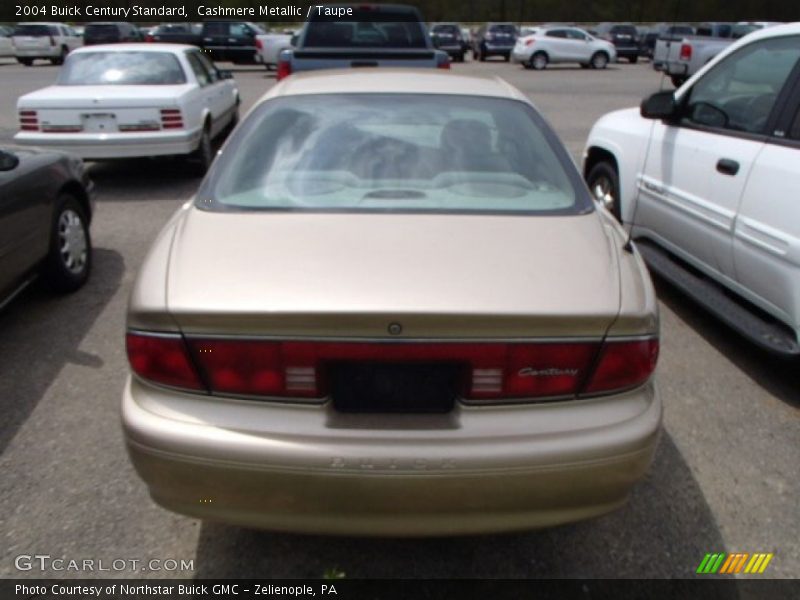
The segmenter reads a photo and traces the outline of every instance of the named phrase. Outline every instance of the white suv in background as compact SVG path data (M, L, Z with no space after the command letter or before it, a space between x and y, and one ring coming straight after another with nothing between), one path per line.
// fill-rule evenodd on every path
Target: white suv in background
M741 333L768 350L786 355L800 355L800 22L757 31L730 46L675 92L660 92L644 100L640 109L629 109L606 114L592 128L584 154L584 174L593 195L625 224L651 268Z
M584 68L604 69L609 62L615 62L617 58L615 46L610 42L596 38L580 28L559 26L538 28L528 35L518 38L511 56L512 62L521 64L528 68L539 70L544 69L550 63L578 63Z
M15 26L12 36L15 56L20 63L30 67L35 59L45 59L56 65L62 64L68 53L82 45L82 38L68 25L61 23L20 23Z

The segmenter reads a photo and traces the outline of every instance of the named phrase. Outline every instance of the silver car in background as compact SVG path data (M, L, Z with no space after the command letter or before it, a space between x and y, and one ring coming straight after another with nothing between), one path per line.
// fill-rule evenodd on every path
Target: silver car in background
M613 43L599 39L579 28L558 26L559 27L543 27L524 37L518 38L511 56L511 61L536 70L545 69L548 64L577 63L583 68L604 69L609 62L617 62L617 53Z

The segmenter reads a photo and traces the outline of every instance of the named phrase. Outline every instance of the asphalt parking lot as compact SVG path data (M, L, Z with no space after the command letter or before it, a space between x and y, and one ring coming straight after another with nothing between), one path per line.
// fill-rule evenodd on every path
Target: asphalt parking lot
M194 571L106 572L98 576L197 577L319 577L332 568L352 577L511 577L691 577L706 552L774 552L767 574L776 577L800 577L800 364L781 362L752 347L665 284L657 281L662 313L662 346L658 377L665 408L665 427L654 465L625 508L597 520L536 532L510 535L421 540L351 539L274 534L200 522L156 508L127 460L119 424L120 394L127 371L123 340L125 308L129 289L149 244L173 211L191 197L200 180L175 160L145 160L91 165L98 203L92 230L95 249L94 273L87 287L70 297L56 298L34 285L0 314L0 571L1 577L42 576L38 571L17 572L14 557L34 553L77 559L194 559ZM648 63L611 65L605 72L563 66L536 73L498 61L454 65L454 71L506 78L532 98L577 160L593 121L610 110L634 105L663 83ZM57 67L26 67L0 60L0 145L10 142L16 127L16 97L53 82ZM257 67L235 68L245 110L274 83L273 75ZM74 577L81 573L49 571L44 575Z

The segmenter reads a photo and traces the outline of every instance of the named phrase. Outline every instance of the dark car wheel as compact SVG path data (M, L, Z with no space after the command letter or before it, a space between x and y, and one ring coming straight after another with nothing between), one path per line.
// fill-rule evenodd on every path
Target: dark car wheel
M67 48L62 47L59 56L56 58L50 60L53 65L63 65L66 59L68 52Z
M685 76L677 75L672 75L670 78L673 85L677 88L684 84L687 79Z
M33 60L32 59L22 58L18 58L18 62L24 65L25 66L32 66L33 62Z
M633 64L637 63L638 57L639 56L630 56L628 59L631 64Z
M197 171L199 176L204 176L210 167L214 157L213 144L211 137L209 123L204 128L197 149L189 156L197 165Z
M591 67L595 69L605 69L609 61L609 56L604 52L596 52L591 59Z
M619 205L619 180L616 170L613 165L607 162L600 162L591 169L586 179L590 191L594 199L607 208L617 219L621 221L621 215Z
M75 291L85 284L90 274L92 261L92 248L87 216L83 208L75 197L69 194L61 194L56 204L55 216L52 228L49 253L45 261L43 273L46 283L56 291L64 293Z
M548 63L548 59L547 55L543 52L535 52L531 57L529 61L530 67L535 70L541 70L545 69Z

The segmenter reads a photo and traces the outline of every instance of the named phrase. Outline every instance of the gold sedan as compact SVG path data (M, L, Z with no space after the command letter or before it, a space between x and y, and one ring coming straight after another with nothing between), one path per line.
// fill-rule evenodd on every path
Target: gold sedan
M656 296L644 264L608 211L596 206L561 143L528 100L506 82L433 71L359 69L293 76L271 89L233 133L197 193L165 226L143 264L129 302L127 348L132 372L123 394L122 417L129 455L156 502L170 510L200 518L274 530L355 535L443 535L536 528L592 517L619 507L651 463L663 412L653 379L659 345Z

